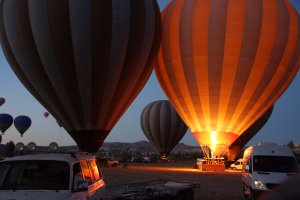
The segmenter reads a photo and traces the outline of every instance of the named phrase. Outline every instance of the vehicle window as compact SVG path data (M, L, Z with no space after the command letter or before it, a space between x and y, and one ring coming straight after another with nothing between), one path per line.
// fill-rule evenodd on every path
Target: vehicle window
M92 184L92 176L89 169L88 165L86 161L81 161L80 163L82 170L84 179L88 182L89 185Z
M254 171L269 172L273 172L292 173L297 172L299 171L295 160L293 157L285 156L254 156L253 159L253 169Z
M101 176L99 172L98 166L95 160L91 160L90 159L89 164L91 168L92 174L93 172L94 180L97 181L101 179Z
M77 179L85 180L83 178L83 177L81 168L80 163L75 163L73 166L73 183L74 185L75 177L77 177Z
M73 189L77 188L84 180L82 172L80 163L75 163L73 166Z
M17 161L7 162L7 165L9 165L9 169L6 176L1 185L1 189L6 190L16 190L20 189L25 190L67 190L69 186L69 166L67 162L60 161L34 160L30 161L26 160L27 161Z

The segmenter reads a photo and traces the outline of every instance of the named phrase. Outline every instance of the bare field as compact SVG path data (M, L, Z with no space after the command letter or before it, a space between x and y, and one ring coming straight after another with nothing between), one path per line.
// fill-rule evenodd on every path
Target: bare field
M143 164L129 163L128 169L123 169L122 165L115 168L102 168L102 172L104 176L107 185L115 185L135 182L150 181L148 180L166 179L178 181L186 181L196 183L200 185L200 187L194 190L194 199L197 200L228 200L226 199L235 200L239 200L243 199L242 193L241 174L240 172L229 171L223 172L201 172L198 170L192 168L192 163L157 163L159 164L147 163Z

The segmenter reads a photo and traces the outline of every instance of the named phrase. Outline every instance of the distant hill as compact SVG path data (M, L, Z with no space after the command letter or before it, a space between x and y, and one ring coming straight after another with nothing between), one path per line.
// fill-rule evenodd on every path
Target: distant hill
M156 147L149 142L144 140L141 141L131 143L115 142L106 142L101 146L100 150L121 150L130 147L130 149L136 151L143 150L152 151L156 151ZM178 151L195 150L200 150L200 147L198 146L190 146L183 143L180 143L175 146L174 151ZM59 147L60 151L77 151L79 146L73 145L69 146L61 146ZM37 146L36 150L44 152L49 151L49 147L47 146ZM4 144L0 144L0 150L3 149L4 149L5 145Z

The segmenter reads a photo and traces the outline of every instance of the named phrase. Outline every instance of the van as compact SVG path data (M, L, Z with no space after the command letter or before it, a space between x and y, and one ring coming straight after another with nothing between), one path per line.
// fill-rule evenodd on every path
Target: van
M299 169L295 158L293 153L289 147L285 146L279 146L274 143L260 143L257 145L251 146L245 149L243 158L244 160L242 168L242 175L243 193L245 198L255 199L263 193L272 190L277 186L281 184L284 180L295 174L299 172Z
M243 159L241 159L243 158L239 159L234 163L230 165L230 168L236 170L242 170L243 163Z

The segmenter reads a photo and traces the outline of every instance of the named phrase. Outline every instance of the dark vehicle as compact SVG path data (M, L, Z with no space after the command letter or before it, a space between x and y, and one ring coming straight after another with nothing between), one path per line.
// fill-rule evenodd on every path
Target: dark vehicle
M119 165L119 161L113 160L111 158L101 157L97 157L97 160L101 168L102 167L117 167Z

